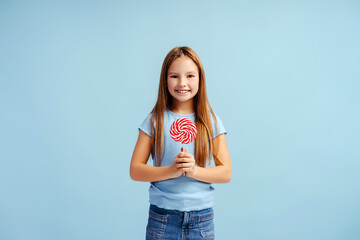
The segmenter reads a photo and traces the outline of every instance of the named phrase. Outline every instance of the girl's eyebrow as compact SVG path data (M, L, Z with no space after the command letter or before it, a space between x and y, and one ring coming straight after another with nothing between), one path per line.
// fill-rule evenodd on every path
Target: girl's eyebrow
M191 71L189 72L187 72L187 74L191 73L195 74L197 72ZM178 74L175 72L168 72L168 74Z

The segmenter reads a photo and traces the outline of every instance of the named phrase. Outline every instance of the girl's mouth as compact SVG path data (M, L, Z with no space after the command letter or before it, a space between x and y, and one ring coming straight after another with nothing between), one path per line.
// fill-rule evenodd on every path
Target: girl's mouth
M191 91L189 90L174 90L177 92L181 94L185 94Z

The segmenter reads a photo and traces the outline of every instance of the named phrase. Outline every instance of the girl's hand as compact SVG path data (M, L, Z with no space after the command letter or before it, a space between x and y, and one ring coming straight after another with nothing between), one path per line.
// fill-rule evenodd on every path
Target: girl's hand
M186 150L182 148L182 152L177 155L174 162L176 164L176 168L182 173L186 173L184 174L188 177L192 177L194 175L195 169L196 169L194 156L186 152Z
M175 157L174 161L170 168L171 173L173 177L171 178L176 178L181 176L184 173L181 171L182 170L177 168L176 157Z

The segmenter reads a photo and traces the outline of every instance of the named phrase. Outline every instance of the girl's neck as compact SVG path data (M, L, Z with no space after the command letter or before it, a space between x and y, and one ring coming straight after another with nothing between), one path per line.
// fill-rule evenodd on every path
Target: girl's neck
M192 101L183 102L173 101L173 103L170 110L175 113L178 114L191 114L195 112L194 106Z

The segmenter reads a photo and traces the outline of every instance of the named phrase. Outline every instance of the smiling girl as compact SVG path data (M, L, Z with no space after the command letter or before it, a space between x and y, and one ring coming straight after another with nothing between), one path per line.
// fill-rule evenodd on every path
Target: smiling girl
M208 100L206 90L204 69L198 55L190 47L176 47L169 52L165 58L162 66L157 101L152 111L147 116L139 128L139 135L134 150L130 166L130 175L133 180L150 182L149 195L150 204L148 222L146 230L146 239L215 239L213 200L214 189L211 183L228 183L231 178L231 162L225 136L226 132L221 120L213 111ZM186 146L186 150L181 147L181 143L175 141L171 138L169 130L172 123L179 118L187 118L195 123L197 130L196 140ZM153 166L147 165L150 154L153 160ZM215 166L209 166L213 158Z

